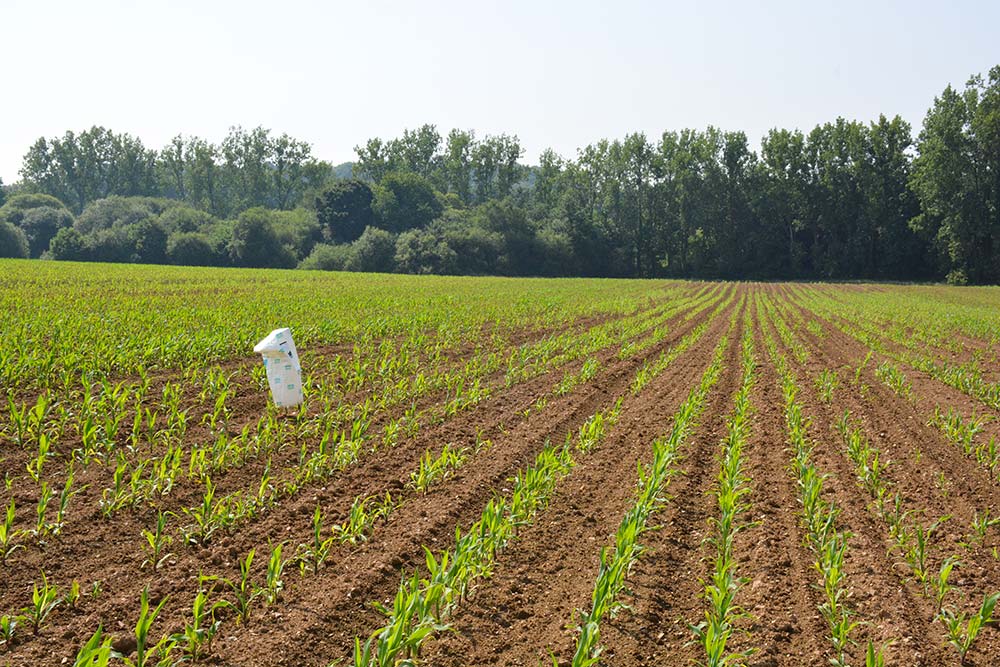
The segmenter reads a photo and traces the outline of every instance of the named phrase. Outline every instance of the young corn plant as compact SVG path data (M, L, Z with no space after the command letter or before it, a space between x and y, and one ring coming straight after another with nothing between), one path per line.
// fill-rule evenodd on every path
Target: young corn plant
M52 454L50 453L51 443L49 436L45 433L40 433L38 437L38 450L36 456L27 462L26 467L28 474L36 483L39 482L43 466Z
M446 444L438 456L434 458L429 450L425 451L417 470L411 473L410 485L420 493L426 493L432 485L445 479L456 469L462 466L469 456L468 448L455 448L450 444Z
M148 586L142 590L140 598L140 613L135 627L136 653L135 658L123 657L126 667L146 667L152 664L154 657L159 651L150 651L149 638L150 628L166 602L168 597L164 597L154 609L150 609Z
M284 587L283 577L285 562L282 558L283 543L279 543L272 548L268 563L263 594L265 599L268 604L273 604L279 600Z
M988 442L980 444L976 446L975 455L978 462L989 470L994 477L1000 478L1000 448L1000 444L995 436L991 436Z
M830 403L834 392L838 385L838 380L836 372L828 369L823 369L820 373L816 380L816 386L821 401L825 403Z
M597 664L600 658L600 623L606 615L613 615L623 605L618 598L625 585L625 579L642 550L637 540L647 528L647 519L661 504L661 490L675 472L679 449L701 411L708 391L718 378L722 357L715 356L700 385L693 391L674 417L674 425L670 434L653 441L653 463L648 467L638 466L638 484L635 503L624 515L617 532L613 552L602 548L599 573L595 585L589 610L581 613L576 647L571 665L577 667ZM594 446L592 429L585 424L579 433L577 448L585 453ZM620 409L620 399L608 416L609 423L616 422ZM604 423L593 418L587 423ZM559 664L553 656L553 664Z
M917 523L912 530L912 538L905 553L906 562L910 567L915 580L920 583L926 596L931 578L931 574L929 570L928 554L931 538L941 524L948 520L951 516L944 516L934 521L925 528L922 524Z
M71 582L69 591L65 594L65 601L68 607L75 610L81 598L81 588L78 580L74 579Z
M365 541L378 520L385 520L398 504L392 498L387 491L385 497L377 501L375 496L359 497L354 501L345 522L334 525L332 529L334 536L338 542L354 544Z
M254 602L261 596L265 594L265 589L256 586L251 579L251 568L256 549L250 549L245 558L239 560L240 576L238 580L219 579L219 581L227 588L233 596L233 600L223 600L218 604L219 608L231 609L236 615L238 623L245 625L249 623L251 616Z
M4 615L0 617L0 644L4 649L8 649L13 645L15 638L18 625L22 617L15 615Z
M947 438L960 447L967 456L973 455L975 451L975 438L983 429L983 419L973 417L967 420L957 411L951 408L945 413L936 407L934 416L928 424L936 426L944 433Z
M166 532L166 521L167 515L162 511L158 511L156 526L152 531L144 529L142 533L146 541L146 547L148 548L149 556L140 567L150 566L155 573L172 554L166 552L173 539Z
M980 512L976 511L971 521L972 535L970 541L981 543L985 540L989 529L994 526L1000 524L1000 517L992 517L988 508Z
M48 505L54 495L47 482L43 481L40 487L39 498L36 504L36 523L35 527L31 532L40 545L44 545L45 537L50 533L50 524L46 519Z
M875 353L873 351L869 351L864 359L858 366L855 370L854 377L854 384L857 386L862 386L861 377L864 369Z
M576 386L590 381L597 373L600 367L600 363L598 359L594 357L590 357L584 363L578 374L567 373L554 391L554 395L561 396L567 394Z
M4 519L0 526L0 564L6 565L8 560L15 551L24 546L14 541L23 533L14 529L15 515L15 500L12 498L7 506Z
M944 600L947 594L953 588L949 582L949 578L953 569L961 564L957 557L950 556L942 562L937 576L931 579L931 586L934 597L936 615L940 614L942 609Z
M580 427L577 440L577 448L582 452L588 452L602 440L606 430L615 424L620 413L622 400L619 398L615 405L606 415L601 412L597 412L585 421Z
M59 536L65 524L65 518L69 503L72 498L84 490L86 486L73 490L74 476L74 471L72 462L71 462L66 480L58 498L58 503L55 521L48 525L53 535Z
M889 462L882 462L881 453L878 449L872 446L861 429L851 426L849 410L845 412L837 423L837 427L844 439L849 456L855 466L855 472L862 485L877 503L881 505L888 491L888 482L883 475L889 466Z
M304 575L307 570L311 570L315 575L326 560L337 538L333 536L323 539L323 519L320 507L317 504L312 521L312 540L309 544L304 543L299 545L293 560L299 564L300 570Z
M111 637L104 634L102 626L100 626L76 654L73 667L111 667L113 658L117 655L113 650Z
M224 500L219 502L215 502L215 489L210 477L206 481L202 502L200 506L193 508L184 508L183 513L192 519L193 523L180 528L185 544L207 545L216 531L224 528L234 522L234 517L229 508L229 503Z
M172 636L171 640L181 647L185 655L195 662L210 653L212 641L218 632L222 620L216 619L215 614L219 605L210 603L207 590L203 586L206 580L201 576L199 589L192 606L192 620L188 622L180 633Z
M748 436L750 405L749 396L753 385L755 362L753 351L752 331L747 320L742 342L743 381L735 396L735 408L729 423L719 459L720 467L716 482L715 492L719 513L709 520L713 530L707 540L715 549L714 566L705 587L704 597L708 605L703 622L691 626L695 642L701 645L705 657L698 663L707 667L719 667L739 663L755 652L752 648L733 653L727 645L736 628L735 622L743 615L736 603L736 596L745 580L738 575L734 547L734 537L748 525L740 522L740 516L750 507L743 498L750 493L748 481L743 472L742 451Z
M865 656L865 667L885 667L885 661L884 652L888 645L887 643L877 648L875 645L870 639L867 644Z
M847 535L835 534L823 545L822 551L818 554L817 565L822 577L822 588L825 600L818 608L830 627L831 639L836 656L830 662L839 667L847 667L847 650L852 643L851 633L857 625L851 619L851 611L843 604L847 594L844 584L844 559L847 548Z
M42 626L54 610L61 602L55 586L50 586L43 570L41 589L37 584L33 584L32 604L22 610L22 615L30 625L34 635L38 634Z
M949 645L955 648L959 655L961 665L966 665L966 656L973 647L983 627L994 622L993 612L1000 596L1000 592L986 595L978 611L970 615L951 608L942 608L938 616L944 624Z
M912 387L905 374L896 366L888 361L884 361L877 366L875 370L876 377L898 395L908 400L913 400Z
M375 603L376 607L387 616L387 625L375 631L364 643L359 637L355 641L354 663L356 667L377 667L414 664L424 640L449 626L441 621L464 596L473 581L489 575L496 555L513 536L515 525L522 525L546 503L558 480L566 474L573 463L569 448L563 447L557 449L547 444L533 466L516 475L512 495L507 499L490 501L479 520L464 533L457 529L455 549L436 558L428 550L426 554L428 577L422 580L416 571L412 577L403 579L391 607Z

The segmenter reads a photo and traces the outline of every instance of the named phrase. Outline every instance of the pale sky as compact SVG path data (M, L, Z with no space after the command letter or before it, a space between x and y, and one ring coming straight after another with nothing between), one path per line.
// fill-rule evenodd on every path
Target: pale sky
M970 75L1000 64L1000 2L785 1L773 2L502 1L218 1L0 0L0 179L16 182L24 153L35 140L99 125L138 136L149 147L159 149L178 132L220 142L231 125L263 126L312 143L314 155L335 164L355 158L353 147L374 136L389 138L428 122L445 134L451 127L519 135L529 163L547 146L570 158L586 144L640 130L654 140L665 130L709 126L746 131L755 147L770 127L809 129L839 116L865 121L899 113L918 130L928 106L947 84L962 87Z

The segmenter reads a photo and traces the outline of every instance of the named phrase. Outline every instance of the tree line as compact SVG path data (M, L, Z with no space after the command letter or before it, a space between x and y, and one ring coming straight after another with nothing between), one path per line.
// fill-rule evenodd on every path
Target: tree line
M1000 283L1000 65L958 89L949 86L934 100L917 135L899 116L863 123L839 118L808 131L772 129L755 152L743 132L716 129L668 131L653 140L640 133L587 145L572 160L547 149L534 166L524 166L521 142L513 135L482 136L457 128L444 135L428 124L392 139L373 138L356 148L357 161L335 167L314 157L308 143L263 129L233 128L220 144L180 135L159 151L146 148L139 139L100 128L37 141L24 157L20 183L0 188L0 256L105 261L465 274L788 279L947 280L954 283Z

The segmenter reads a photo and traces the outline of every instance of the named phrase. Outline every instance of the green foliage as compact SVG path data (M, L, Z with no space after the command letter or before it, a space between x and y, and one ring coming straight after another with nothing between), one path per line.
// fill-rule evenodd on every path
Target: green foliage
M6 222L0 222L0 258L25 258L29 257L29 246L27 237L22 230L10 223Z
M394 259L397 270L404 273L419 274L453 274L458 261L457 254L438 233L430 229L411 229L400 234L396 241Z
M215 264L201 238L174 236L203 232L232 265L251 267L301 267L384 272L623 277L865 279L937 279L956 284L1000 282L1000 244L996 243L1000 188L991 174L999 173L1000 66L996 66L985 76L973 76L963 91L947 87L929 109L915 144L910 125L898 116L881 116L870 124L840 119L804 131L773 128L754 152L744 132L715 129L671 131L652 139L641 133L594 141L569 160L544 150L537 166L524 166L519 138L505 134L477 137L473 131L453 129L444 136L433 124L406 130L396 138L372 138L357 147L358 161L334 169L314 159L307 143L263 128L233 127L220 143L177 136L159 151L147 149L137 138L98 127L36 142L24 157L22 190L0 209L0 218L19 223L29 209L71 207L79 237L61 233L68 220L65 213L35 213L25 231L33 258L49 248L54 258L149 263ZM269 216L273 235L240 215L252 209L288 211L300 204L310 209ZM0 254L23 257L21 240L4 227ZM312 252L320 240L341 249ZM390 257L388 235L399 235Z
M19 225L28 240L30 257L38 257L49 248L52 239L61 229L70 228L74 223L73 216L64 208L56 208L49 206L41 206L25 211Z
M191 266L218 266L222 260L216 248L208 236L200 232L179 232L169 236L166 247L166 256L171 264Z
M19 226L25 213L36 208L52 208L58 210L67 210L65 205L58 199L50 195L39 193L22 193L10 197L0 208L0 221L5 221Z
M296 263L294 252L280 244L271 213L264 208L255 208L242 212L232 230L232 237L229 243L229 256L234 265L244 267L271 268L287 268L294 267Z
M155 220L165 211L177 203L170 200L147 197L134 197L110 196L93 202L78 216L74 226L80 233L85 235L112 228L131 227L140 223Z
M310 255L299 263L298 268L309 270L336 271L344 271L353 259L353 253L350 245L331 245L319 243L314 246Z
M178 233L188 233L202 231L216 222L216 218L209 213L190 206L181 204L169 207L159 215L158 222L172 235Z
M946 629L948 643L955 648L959 655L961 664L965 665L965 658L974 645L982 628L994 622L993 612L1000 597L1000 591L986 595L979 609L970 615L950 608L944 608L940 610L939 616Z
M393 271L395 266L394 261L396 249L396 239L390 232L374 227L366 227L360 237L350 245L351 254L344 267L348 270L355 271L388 273Z
M271 212L271 218L279 243L283 246L292 250L297 261L310 253L314 245L322 238L316 214L312 211L302 208L298 208L286 211L279 210Z
M375 218L373 210L374 193L368 184L356 179L335 181L329 184L313 198L317 217L325 239L337 243L349 243L360 237L366 228L375 224Z
M88 248L81 234L75 228L65 228L59 230L50 242L49 251L53 259L60 260L68 260L79 261L87 259L89 255Z
M917 144L918 154L914 160L910 184L919 199L922 209L913 221L913 226L932 246L950 284L1000 282L1000 244L996 243L997 223L996 212L1000 207L1000 185L995 178L987 175L1000 172L1000 133L997 129L1000 116L1000 64L990 70L986 79L978 75L971 78L963 92L948 86L928 110Z
M446 210L439 223L443 238L448 247L455 252L457 272L464 275L484 275L497 274L504 251L504 241L499 233L486 229L481 223L481 219L472 212L466 211Z
M113 655L112 638L104 633L101 625L93 634L77 653L73 665L75 667L109 667L112 663Z
M409 172L387 174L375 189L375 196L372 206L379 227L397 233L412 229L421 229L440 216L444 208L436 196L433 188L428 180L418 174Z
M125 133L117 134L105 128L96 126L77 134L69 130L64 136L50 139L39 138L24 157L21 173L26 182L68 204L75 213L80 213L89 202L114 195L131 196L143 194L158 194L155 170L156 152L146 148L139 139Z

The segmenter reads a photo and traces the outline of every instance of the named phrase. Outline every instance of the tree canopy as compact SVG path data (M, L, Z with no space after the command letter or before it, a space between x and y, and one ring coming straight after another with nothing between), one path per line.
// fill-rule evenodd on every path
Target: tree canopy
M220 143L178 135L159 151L144 147L140 139L100 127L37 141L25 155L20 184L0 190L8 199L0 208L7 254L79 259L432 273L846 280L948 280L952 282L1000 282L1000 74L998 65L985 76L973 76L961 90L949 86L934 100L917 135L901 117L883 115L869 123L837 118L808 130L773 128L754 150L744 133L711 127L601 139L581 148L573 159L543 150L536 166L525 166L518 136L505 134L477 136L474 131L424 125L394 138L373 137L356 147L357 161L333 167L313 157L309 143L262 128L233 127Z

